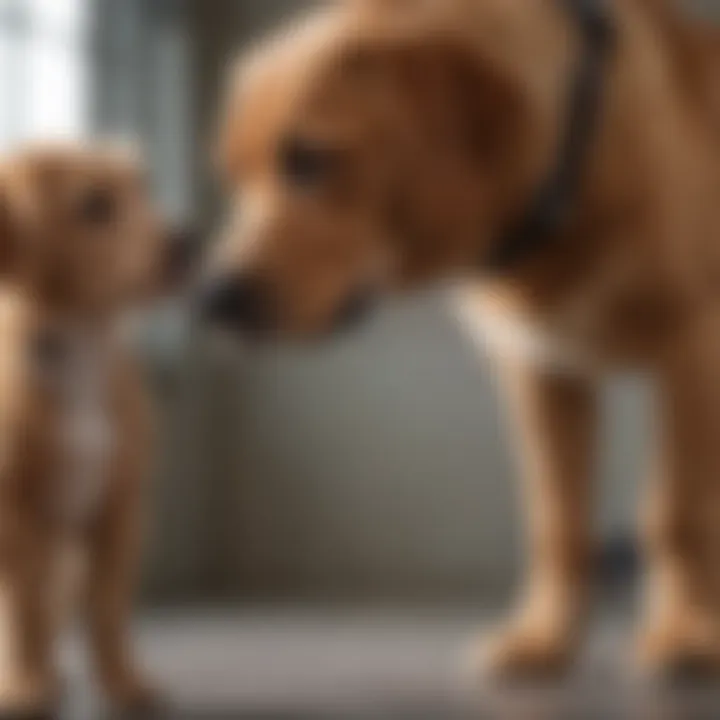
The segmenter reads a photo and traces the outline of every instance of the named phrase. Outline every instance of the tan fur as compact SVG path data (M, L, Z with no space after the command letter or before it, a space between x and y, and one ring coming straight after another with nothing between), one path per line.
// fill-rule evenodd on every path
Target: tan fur
M48 148L28 151L6 161L0 168L0 208L5 221L0 236L3 253L0 286L0 600L0 712L45 710L54 702L59 689L53 661L55 639L66 624L82 593L88 614L92 648L98 677L111 699L126 706L147 703L154 695L135 667L127 632L137 558L141 498L150 440L148 408L139 376L116 333L121 315L149 288L159 260L161 228L148 201L137 164L105 149ZM111 218L89 218L86 202L98 190L112 202ZM60 342L60 357L43 355L42 342ZM107 423L107 436L95 433Z
M592 372L566 373L526 356L497 357L512 378L508 385L519 429L528 493L530 580L518 621L492 645L489 667L509 672L562 666L572 657L582 625L588 581L589 469L595 420L593 378L603 371L633 367L655 375L658 389L658 468L646 515L652 591L641 657L652 667L664 669L692 664L720 669L720 602L717 579L720 473L720 145L717 96L718 46L709 33L681 19L672 4L663 0L619 0L611 5L619 36L608 71L600 127L572 227L550 248L502 278L478 283L464 300L466 315L484 307L502 327L528 327L528 337L543 337L582 360ZM219 253L219 266L259 273L272 291L283 332L301 335L323 331L344 296L362 282L396 288L457 274L479 277L480 261L507 223L521 211L554 162L572 70L579 54L577 33L557 3L540 0L361 0L333 4L257 51L234 78L219 152L234 195L263 200L254 224L230 228ZM287 136L309 137L342 153L346 160L342 175L309 192L291 186L278 170L278 148Z

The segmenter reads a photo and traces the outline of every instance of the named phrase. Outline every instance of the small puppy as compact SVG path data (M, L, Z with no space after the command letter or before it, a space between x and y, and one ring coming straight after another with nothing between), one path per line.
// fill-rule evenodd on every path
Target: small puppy
M154 691L139 672L131 652L128 628L138 555L141 496L150 442L149 411L139 376L123 345L121 324L126 313L154 291L164 270L167 237L151 205L140 165L125 152L107 148L84 149L59 146L25 151L0 165L0 538L0 713L45 711L54 704L59 687L53 664L53 643L82 587L88 615L91 645L98 678L111 700L123 706L144 706L154 701Z
M486 316L516 421L527 494L529 570L519 613L490 645L485 657L492 671L513 674L563 668L575 657L586 619L592 551L592 468L598 413L598 377L612 370L641 370L656 379L658 438L651 496L644 506L649 572L649 601L639 645L642 663L655 670L720 670L720 156L717 95L718 47L711 33L683 18L669 0L347 0L328 4L254 53L233 78L220 154L237 210L213 262L204 303L210 317L250 334L319 335L358 316L372 293L461 275L471 281L463 306L474 324ZM499 273L491 259L505 256Z

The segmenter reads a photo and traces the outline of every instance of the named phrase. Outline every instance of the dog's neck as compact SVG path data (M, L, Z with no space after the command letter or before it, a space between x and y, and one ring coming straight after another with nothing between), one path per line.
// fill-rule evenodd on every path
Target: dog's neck
M656 251L662 247L661 233L672 229L672 218L660 218L674 207L662 199L669 190L666 167L676 149L678 136L689 137L706 131L691 124L686 116L688 87L683 86L678 47L671 34L664 33L657 10L650 4L629 2L612 4L618 37L606 75L602 114L587 162L583 186L576 199L572 221L552 246L511 270L503 280L533 298L533 302L551 305L557 298L582 286L583 278L591 279L598 270L598 255L648 255L643 262L654 267L666 263L658 282L672 287L676 271L671 258L664 258ZM538 53L520 52L517 56L535 64L534 70L496 49L498 60L526 77L529 103L537 131L534 154L529 155L524 168L519 168L500 205L495 230L527 206L527 201L552 165L563 126L563 103L579 47L572 33L572 24L558 9L558 3L546 3L545 30L533 40L532 28L521 19L507 25L515 39L508 47L528 42ZM463 269L477 275L478 256L492 239L486 237L469 245ZM651 128L639 121L655 109ZM643 208L658 207L658 218L649 217ZM566 32L563 50L552 46ZM647 82L649 69L653 73L651 82Z
M557 156L553 165L548 168L547 175L531 197L524 212L520 213L498 237L490 253L483 253L480 263L490 273L504 274L527 259L546 250L571 222L587 176L587 167L603 115L603 102L606 96L606 80L615 38L614 18L603 0L564 0L562 4L569 16L574 21L581 46L574 71L567 81L566 116L558 130Z

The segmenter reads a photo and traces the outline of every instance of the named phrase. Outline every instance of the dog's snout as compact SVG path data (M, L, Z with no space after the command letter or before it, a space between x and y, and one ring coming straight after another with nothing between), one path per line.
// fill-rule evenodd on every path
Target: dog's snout
M256 336L265 334L272 329L270 306L269 299L260 278L250 275L230 275L213 281L202 290L200 302L202 315L210 322L235 329L248 334Z

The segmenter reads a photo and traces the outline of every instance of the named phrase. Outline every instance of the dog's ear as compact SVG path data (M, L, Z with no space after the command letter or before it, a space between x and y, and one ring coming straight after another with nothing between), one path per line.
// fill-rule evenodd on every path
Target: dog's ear
M385 211L401 244L401 253L408 265L407 278L419 278L426 272L430 275L445 263L452 265L454 252L458 258L470 242L476 243L482 228L494 225L509 202L527 161L529 136L526 88L505 70L483 56L481 51L449 33L410 28L408 32L381 34L366 39L347 52L341 64L347 83L365 85L361 95L367 113L376 113L381 119L377 125L391 129L376 142L388 187L385 197L390 205Z
M449 35L438 32L398 37L380 36L349 50L342 61L345 72L368 83L376 83L390 90L398 102L404 103L410 127L418 130L438 148L462 154L484 172L503 171L522 150L526 98L522 86L470 44Z

